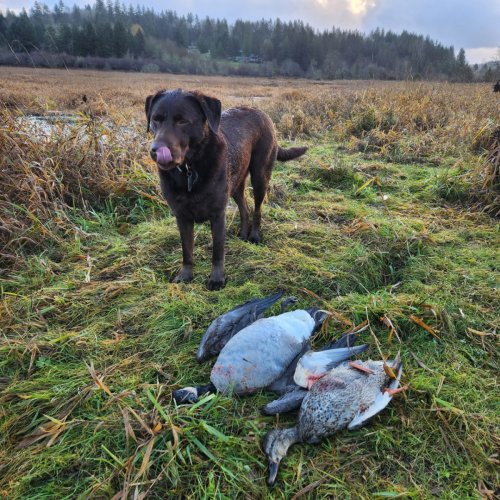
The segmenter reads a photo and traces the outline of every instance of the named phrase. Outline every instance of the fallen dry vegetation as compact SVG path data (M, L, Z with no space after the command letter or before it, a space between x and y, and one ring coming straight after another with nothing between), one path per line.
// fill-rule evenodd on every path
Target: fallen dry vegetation
M1 68L0 183L1 300L0 312L0 494L10 498L134 495L204 497L296 497L312 494L321 497L493 497L498 480L497 335L498 226L491 214L498 213L498 108L488 86L421 83L313 82L8 69ZM363 430L339 433L319 446L293 448L272 492L265 485L265 458L260 449L261 437L276 421L259 413L268 393L246 398L209 397L195 407L174 407L170 391L182 385L205 382L211 364L197 365L193 356L204 328L214 317L247 299L279 289L299 296L301 306L322 304L333 315L318 344L362 323L370 325L360 336L373 345L369 357L402 352L408 391ZM155 167L148 158L143 109L144 96L161 87L197 88L221 97L224 107L249 103L270 112L283 142L307 143L311 151L299 161L276 167L264 215L264 245L255 246L236 239L236 207L228 208L227 287L219 293L208 292L204 286L209 269L209 228L197 226L196 280L187 286L169 283L180 262L180 242L173 218L158 193ZM22 117L28 113L56 116L60 112L75 114L71 123L60 119L47 133L28 127Z

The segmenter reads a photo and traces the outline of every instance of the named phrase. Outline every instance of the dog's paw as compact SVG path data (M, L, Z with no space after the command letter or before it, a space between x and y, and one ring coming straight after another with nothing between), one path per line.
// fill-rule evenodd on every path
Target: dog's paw
M248 241L249 236L248 235L248 230L242 230L240 227L240 229L238 232L238 238L244 241Z
M248 238L248 241L251 243L255 244L259 244L262 242L262 238L259 232L251 232Z
M208 282L207 285L208 290L212 291L216 291L221 289L224 288L225 284L225 280L222 276L222 278L213 278L211 277Z
M175 283L187 283L192 281L193 279L193 275L192 271L187 270L183 269L174 277L172 281Z

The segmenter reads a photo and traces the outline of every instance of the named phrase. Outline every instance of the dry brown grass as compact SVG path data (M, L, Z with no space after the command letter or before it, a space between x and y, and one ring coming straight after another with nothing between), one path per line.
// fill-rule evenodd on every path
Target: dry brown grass
M354 149L360 149L359 140L364 141L369 150L387 153L395 143L414 142L415 156L422 153L448 154L461 144L476 150L482 146L481 138L499 119L491 89L485 84L455 84L423 82L337 81L316 81L293 79L278 79L127 73L78 70L54 70L1 67L0 72L0 100L4 105L25 111L43 113L51 110L89 112L94 115L118 116L122 120L143 120L143 106L145 96L164 88L198 89L220 98L224 108L239 105L257 106L269 112L283 136L290 138L332 131L338 139L353 140ZM418 142L424 148L418 150ZM81 99L85 94L87 103ZM426 138L418 140L415 136Z
M483 156L483 160L478 167L469 174L470 182L474 188L472 196L476 201L475 208L479 209L491 214L496 217L500 216L500 125L489 134L489 140L485 143L486 152Z
M47 245L49 241L60 242L61 236L77 227L71 217L71 211L76 208L86 213L109 200L120 199L121 206L140 197L159 200L155 181L147 159L142 138L131 131L124 131L122 136L114 137L110 146L108 138L115 123L81 114L75 124L58 123L48 136L42 137L19 120L19 114L5 109L0 111L0 152L0 244L2 248L0 258L12 265L19 260L18 249Z
M10 106L21 106L24 110L44 112L48 109L54 109L66 111L78 109L83 110L88 109L82 101L82 96L86 95L94 111L104 113L120 112L142 119L145 96L165 88L173 88L198 89L216 96L222 100L224 107L244 104L258 106L269 101L279 100L283 94L298 89L321 89L345 91L368 88L372 83L363 81L319 82L296 79L276 79L157 74L87 71L89 70L56 70L0 67L0 100Z

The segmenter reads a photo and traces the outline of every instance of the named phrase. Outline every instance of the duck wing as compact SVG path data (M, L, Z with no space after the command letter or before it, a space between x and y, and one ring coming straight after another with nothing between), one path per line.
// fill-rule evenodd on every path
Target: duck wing
M312 375L315 380L332 369L336 367L343 361L366 350L369 346L366 344L360 346L344 347L318 351L310 351L303 355L298 361L294 376L295 383L303 387L307 387L308 381Z
M367 343L362 345L338 348L320 351L311 354L312 362L323 369L323 365L326 372L339 365L341 362L346 360L353 356L365 351L369 347Z
M277 293L261 299L258 298L252 299L236 307L215 319L209 326L202 337L197 353L196 357L199 362L205 361L211 357L217 355L231 338L241 330L256 321L262 314L282 297L283 291Z
M374 401L365 411L359 412L357 414L347 427L350 430L355 430L363 426L372 418L383 410L389 404L393 397L389 392L382 390L376 397ZM393 367L397 368L397 372L396 379L392 379L386 388L393 390L398 388L400 385L400 381L402 373L402 364L399 359L399 355L393 364Z
M336 349L354 346L357 340L357 335L354 333L345 333L340 338L335 341L331 342L320 348L316 351L323 351L332 349Z

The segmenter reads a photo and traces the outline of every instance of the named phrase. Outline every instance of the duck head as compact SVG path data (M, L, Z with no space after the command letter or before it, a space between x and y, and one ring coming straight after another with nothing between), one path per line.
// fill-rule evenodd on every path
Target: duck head
M283 313L289 310L289 308L298 302L297 298L293 296L290 296L282 301L280 304L280 313Z
M322 327L325 321L331 314L330 312L317 308L308 308L310 309L306 309L306 310L314 320L315 321L315 325L314 329L312 333L313 334L319 331Z
M187 387L173 391L173 397L174 401L178 404L195 404L198 400L198 395L197 388L193 387Z
M270 487L275 483L280 462L286 455L290 446L299 441L298 431L296 427L286 429L274 429L268 432L264 438L263 447L269 461L269 474L267 482Z
M200 397L208 393L216 393L217 390L213 384L209 382L209 384L202 386L191 387L187 387L173 391L172 395L174 400L178 404L193 404L199 401Z

